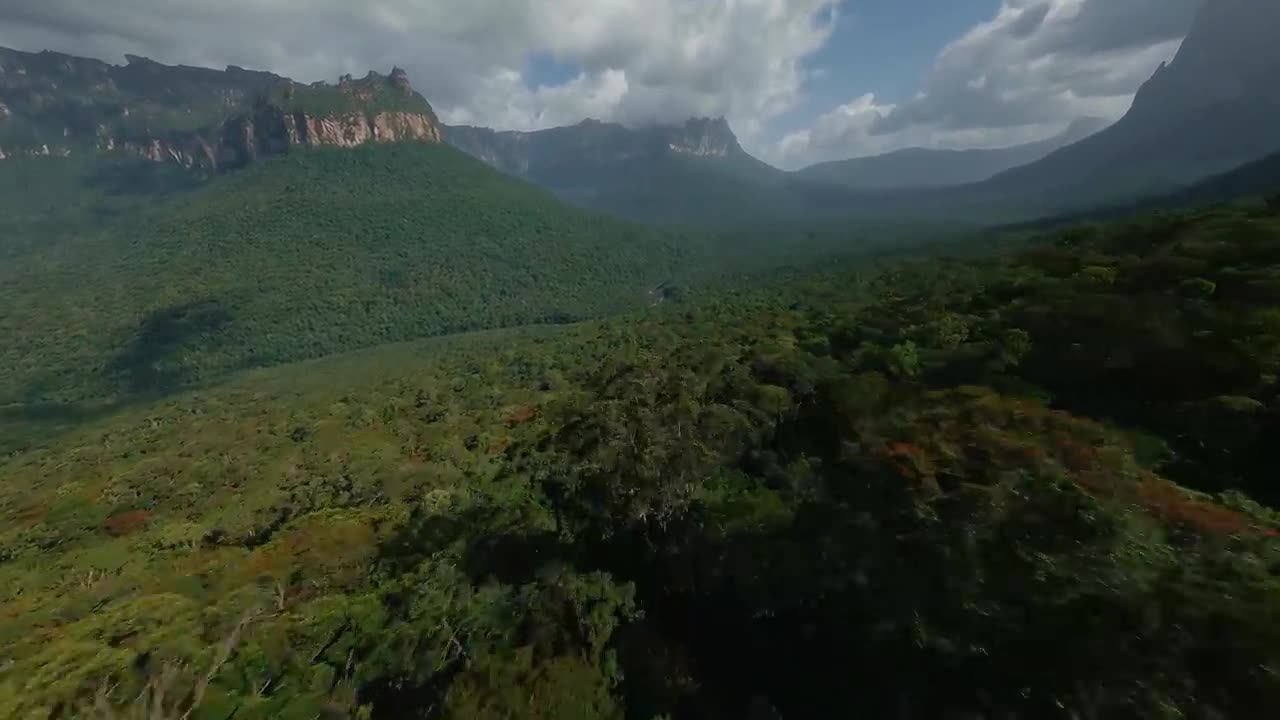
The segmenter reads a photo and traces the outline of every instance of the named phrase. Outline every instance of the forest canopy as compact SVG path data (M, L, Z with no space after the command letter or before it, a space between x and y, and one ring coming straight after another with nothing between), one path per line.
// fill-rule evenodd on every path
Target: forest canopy
M0 465L0 587L4 588L0 712L7 717L77 716L93 709L191 717L741 718L920 717L1261 717L1280 707L1280 521L1270 449L1278 438L1280 215L1260 204L1065 228L1011 241L1020 250L1000 257L936 258L807 274L683 296L618 318L415 342L265 370L124 409L14 453ZM216 321L215 310L194 308L186 316Z

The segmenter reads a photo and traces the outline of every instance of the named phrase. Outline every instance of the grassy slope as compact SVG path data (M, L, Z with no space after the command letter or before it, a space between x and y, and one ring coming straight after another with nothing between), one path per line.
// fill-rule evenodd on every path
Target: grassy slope
M1154 443L1043 405L1037 397L1212 451L1182 456L1205 486L1267 490L1269 465L1231 462L1265 453L1270 436L1239 433L1239 427L1276 428L1274 271L1277 230L1271 217L1210 213L1196 219L1062 233L1046 246L1003 260L909 266L878 278L840 272L649 311L644 317L408 343L245 374L225 385L126 410L0 463L0 640L17 663L0 667L0 709L15 717L90 696L105 677L120 682L114 699L126 704L165 661L182 661L179 689L213 665L216 646L242 617L252 622L195 717L312 717L326 706L437 707L432 717L563 717L560 702L583 718L654 717L742 717L757 694L791 718L827 718L855 707L880 717L909 705L921 717L961 712L1057 718L1082 709L1150 714L1161 708L1230 716L1280 699L1270 668L1280 661L1275 516L1234 496L1216 500L1177 489L1155 473L1164 459ZM1161 379L1216 358L1219 374L1188 373L1178 394Z
M149 212L98 226L95 203L66 227L44 228L34 219L9 231L18 234L48 232L47 241L8 240L6 248L27 248L20 260L0 267L0 332L9 340L0 354L6 366L0 400L50 401L164 389L212 377L229 370L319 356L383 343L489 327L576 320L643 304L650 288L670 277L681 254L656 232L565 208L544 192L504 177L449 147L399 145L300 153L260 163L246 172L220 177Z

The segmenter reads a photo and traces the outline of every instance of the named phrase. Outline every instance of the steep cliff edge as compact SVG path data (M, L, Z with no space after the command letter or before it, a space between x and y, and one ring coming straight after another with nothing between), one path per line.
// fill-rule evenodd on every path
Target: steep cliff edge
M360 80L345 76L336 84L302 84L273 74L230 67L224 70L165 65L131 55L123 66L51 52L27 53L0 48L0 160L17 156L47 156L99 151L131 154L151 160L210 170L243 166L259 157L284 153L292 147L341 146L352 147L368 143L407 141L441 143L442 129L428 102L414 91L405 72L397 67L388 77L372 72Z
M1166 192L1233 169L1280 150L1280 86L1273 80L1280 71L1280 3L1270 0L1208 0L1174 59L1159 69L1137 94L1129 112L1113 126L1040 161L999 175L986 185L987 190L1049 198L1060 207L1084 207L1097 203Z
M1274 80L1280 70L1280 51L1275 42L1280 29L1280 4L1263 0L1207 0L1175 58L1164 66L1141 88L1135 100L1132 114L1158 115L1198 108L1213 108L1245 99L1280 102L1280 86Z

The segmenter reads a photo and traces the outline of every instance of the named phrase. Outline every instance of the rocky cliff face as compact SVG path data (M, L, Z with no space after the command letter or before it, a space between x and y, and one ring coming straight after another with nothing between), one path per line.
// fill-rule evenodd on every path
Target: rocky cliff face
M211 170L242 166L260 157L284 153L293 147L351 147L363 144L406 141L441 143L441 127L429 104L413 90L405 72L397 67L388 77L372 73L360 80L345 76L336 84L303 85L275 75L229 67L225 71L164 65L130 55L125 67L50 52L36 54L0 49L0 160L18 156L64 155L97 151L124 153L152 160Z
M236 117L224 125L221 140L217 148L199 146L196 165L212 163L220 167L242 166L260 157L286 153L293 146L312 147L331 146L348 148L370 143L385 143L407 141L441 143L441 130L433 116L407 111L384 111L369 113L357 111L320 115L303 111L286 111L276 105L260 104L253 114ZM193 164L184 157L183 162Z
M1174 60L1160 68L1138 93L1132 113L1166 113L1174 109L1184 110L1199 107L1210 107L1241 100L1280 99L1280 85L1274 81L1280 70L1280 55L1276 42L1280 34L1280 3L1266 0L1207 0Z
M666 129L668 137L668 149L678 154L700 157L713 157L724 158L744 152L725 118L696 118L688 120L683 126Z

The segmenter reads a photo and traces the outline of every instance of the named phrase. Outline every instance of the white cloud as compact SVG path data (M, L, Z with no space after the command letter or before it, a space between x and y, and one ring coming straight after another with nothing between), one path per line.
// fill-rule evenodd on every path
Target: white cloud
M999 146L1038 139L1056 133L1073 119L1085 115L1113 118L1123 113L1140 83L1175 52L1201 0L1005 0L995 17L974 27L942 51L916 96L891 103L872 96L862 96L815 119L808 128L778 140L769 136L769 121L798 104L810 73L804 60L830 40L839 0L303 0L0 0L0 45L29 50L52 49L118 61L128 52L172 63L263 68L309 82L400 65L446 121L530 130L576 122L589 117L635 125L682 120L691 116L726 115L748 148L783 166L882 152L910 145L941 147ZM525 65L533 55L548 56L581 72L555 86L538 86L526 74Z
M587 116L633 124L682 120L693 115L726 115L747 139L758 136L766 121L796 103L806 78L802 59L822 47L829 36L838 0L367 0L113 0L106 2L79 0L0 0L0 45L29 50L50 49L119 61L124 53L144 55L163 62L218 66L230 64L266 69L308 81L400 65L446 120L526 130L574 122ZM546 54L581 69L581 75L555 87L530 87L523 69L531 54Z
M1161 62L1172 59L1203 0L1006 0L993 18L974 27L942 50L917 95L896 105L881 104L865 97L818 117L812 127L786 136L766 154L770 160L790 168L824 160L876 154L910 146L941 147L999 147L1042 139L1062 131L1072 120L1083 117L1117 118L1129 108L1135 92Z

